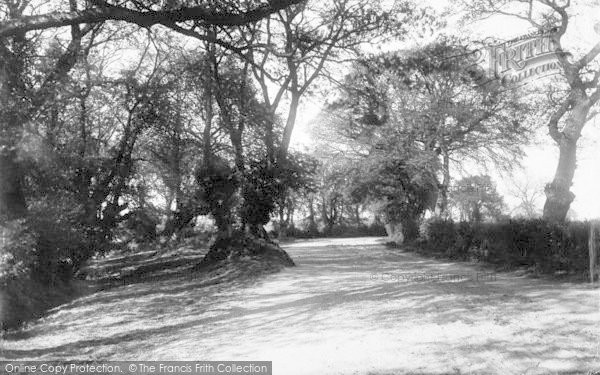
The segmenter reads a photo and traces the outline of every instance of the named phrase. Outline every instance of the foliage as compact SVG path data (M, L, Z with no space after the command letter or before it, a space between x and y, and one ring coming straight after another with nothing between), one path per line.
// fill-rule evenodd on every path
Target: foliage
M399 163L403 165L404 180L422 184L421 192L404 190L415 202L420 194L424 204L428 205L428 199L437 194L439 214L445 213L450 182L450 162L457 163L458 170L467 162L492 163L501 168L511 168L522 154L522 147L530 135L532 126L523 115L524 109L516 100L515 92L508 92L495 82L481 82L481 69L476 63L474 52L459 41L441 38L433 43L413 50L376 55L359 60L356 68L346 78L343 91L338 99L329 106L322 120L335 130L328 140L338 148L349 149L359 159L379 159L379 163L391 165L386 173L392 176ZM417 203L414 215L421 210Z
M3 227L0 227L0 239L2 246L0 254L0 285L5 285L11 279L16 278L29 277L31 271L35 265L35 251L36 237L27 226L23 220L6 222Z
M487 262L503 267L512 268L520 266L531 267L542 273L553 273L559 271L581 274L587 271L589 259L588 252L589 222L552 223L540 219L530 220L521 219L492 223L474 223L462 222L458 223L436 219L425 224L422 234L422 246L424 250L444 255L454 259L473 259Z
M209 207L210 212L215 220L215 224L220 231L225 232L235 221L233 209L237 204L239 200L238 189L240 182L240 178L234 169L228 166L225 161L215 162L204 168L198 170L196 177L202 192L202 199Z
M318 161L311 155L299 152L291 152L283 165L277 165L277 175L273 182L278 186L271 196L276 209L279 214L279 219L280 231L285 231L287 226L293 221L293 216L297 208L298 202L298 197L304 197L315 192L317 188L316 175L318 167ZM287 218L284 217L287 210Z
M123 226L127 230L133 232L127 236L136 240L136 242L150 242L155 240L158 234L156 228L159 223L159 218L148 209L137 209L126 214L126 218L123 222Z
M435 218L437 219L425 221L421 228L421 236L426 242L429 249L438 252L443 252L450 248L455 243L457 234L454 222L450 220L443 220Z
M336 224L326 231L320 231L316 229L311 229L310 227L300 228L295 226L287 228L287 236L291 238L325 238L338 237L342 238L357 237L369 237L367 236L382 237L387 235L383 224L379 223L372 223L370 224L353 225L349 224Z
M251 161L246 171L245 183L242 189L243 202L240 210L241 222L253 225L266 225L270 220L270 216L275 208L275 200L284 193L282 191L286 187L284 180L285 172L265 161L261 161Z

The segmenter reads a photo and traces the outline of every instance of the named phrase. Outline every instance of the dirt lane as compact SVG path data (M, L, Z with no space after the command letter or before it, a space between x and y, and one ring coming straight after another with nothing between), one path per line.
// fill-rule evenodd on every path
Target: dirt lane
M583 284L567 284L519 277L511 273L491 275L471 264L436 261L382 246L377 238L302 241L285 246L298 266L253 282L199 287L195 280L161 280L125 286L87 296L55 309L51 314L17 335L8 335L0 345L0 357L14 359L27 359L273 360L275 374L441 374L523 374L582 373L600 369L600 291Z

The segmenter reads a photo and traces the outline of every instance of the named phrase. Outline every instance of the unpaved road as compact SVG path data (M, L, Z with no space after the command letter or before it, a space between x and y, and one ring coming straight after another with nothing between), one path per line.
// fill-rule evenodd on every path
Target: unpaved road
M115 288L81 298L53 310L49 315L17 334L7 335L0 345L0 357L10 359L219 360L272 360L275 375L312 374L316 375L337 374L585 374L600 370L600 292L585 284L574 284L520 277L513 273L499 273L494 276L477 274L485 272L473 265L432 260L401 250L384 248L378 238L301 241L285 246L298 267L251 282L200 287L193 278L149 281Z

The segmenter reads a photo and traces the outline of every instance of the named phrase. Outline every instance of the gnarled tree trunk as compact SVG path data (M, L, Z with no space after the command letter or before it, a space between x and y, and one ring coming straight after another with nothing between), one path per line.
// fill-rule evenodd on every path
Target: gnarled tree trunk
M559 160L553 181L545 186L545 191L547 199L544 207L543 218L552 221L564 221L575 196L570 190L572 184L577 162L577 142L581 135L581 131L586 123L590 109L594 102L583 95L578 96L574 96L571 102L567 102L557 112L550 122L550 134L559 147ZM565 111L571 104L573 107L567 118L565 126L562 131L558 131L558 121L560 113Z
M544 211L543 215L544 219L552 221L564 221L575 196L570 190L572 183L576 166L576 161L577 141L566 138L560 142L559 147L560 152L559 157L559 161L553 181L545 186L545 191L547 199L544 207Z
M401 245L404 241L403 227L401 223L393 222L389 222L385 224L385 229L388 236L389 241L394 243L398 245Z

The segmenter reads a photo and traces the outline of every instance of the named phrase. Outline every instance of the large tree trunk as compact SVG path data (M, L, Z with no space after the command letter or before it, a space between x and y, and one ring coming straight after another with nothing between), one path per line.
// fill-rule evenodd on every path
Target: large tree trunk
M279 155L279 161L283 163L285 161L291 140L292 133L295 125L297 114L298 107L300 102L300 94L293 91L291 97L291 101L288 116L285 127L283 133L281 145Z
M573 100L574 105L566 120L566 123L562 131L558 131L558 120L567 107L564 106L551 118L549 126L550 134L559 147L559 161L553 181L546 185L545 191L547 199L544 208L543 218L550 221L560 222L564 221L575 196L570 190L576 168L577 146L578 139L580 138L582 129L587 121L589 112L596 99L591 100L582 93Z
M405 243L409 243L417 239L419 234L418 219L407 215L400 218L401 219L388 219L387 223L386 221L385 228L391 243L392 242L398 245Z
M397 222L389 222L385 224L385 229L388 236L389 241L395 243L396 245L400 245L404 243L404 239L403 228L402 224Z
M559 161L553 181L546 185L545 191L547 199L544 208L543 218L552 221L564 221L575 196L570 190L572 183L576 166L577 139L573 139L563 138L559 145Z

